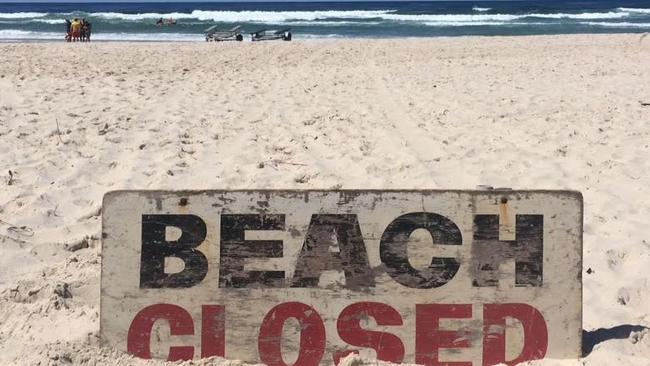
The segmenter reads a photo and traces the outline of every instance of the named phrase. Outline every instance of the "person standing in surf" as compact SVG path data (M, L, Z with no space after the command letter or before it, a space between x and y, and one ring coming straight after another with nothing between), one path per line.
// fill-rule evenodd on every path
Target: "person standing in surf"
M72 21L71 26L71 37L73 42L80 40L81 24L77 18L76 18Z
M85 40L86 42L90 42L91 31L92 29L92 25L89 21L85 20L84 19L85 35Z
M65 19L66 27L66 31L65 40L70 43L72 35L71 34L71 22L69 19Z
M90 36L91 26L90 22L85 19L87 18L82 18L81 23L80 38L82 42L89 42L90 40Z

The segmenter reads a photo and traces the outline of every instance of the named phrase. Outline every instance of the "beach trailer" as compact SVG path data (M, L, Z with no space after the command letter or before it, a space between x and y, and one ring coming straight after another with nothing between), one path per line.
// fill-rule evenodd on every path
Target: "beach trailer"
M204 32L206 41L214 41L218 42L225 41L243 41L243 36L241 33L241 26L236 26L228 30L219 30L217 24L208 28Z
M270 30L264 29L251 33L251 41L257 41L278 40L280 39L284 41L291 41L292 37L291 31L290 33L291 28L285 28L287 29L275 30Z

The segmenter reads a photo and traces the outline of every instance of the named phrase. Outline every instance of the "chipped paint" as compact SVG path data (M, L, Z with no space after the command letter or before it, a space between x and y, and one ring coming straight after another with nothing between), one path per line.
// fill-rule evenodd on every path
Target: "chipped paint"
M347 349L393 362L433 364L439 361L513 361L523 357L575 358L580 355L581 323L582 199L580 193L564 191L517 191L496 189L487 191L350 190L328 191L251 190L231 191L117 191L106 194L103 206L101 324L101 343L145 357L179 359L218 355L277 366L297 356L300 365L330 365ZM428 231L432 241L410 245L410 233L419 228ZM181 237L172 242L162 234L166 225L181 226ZM297 319L298 328L283 334L283 316ZM154 317L178 322L178 328L167 329L165 323L153 328ZM429 267L413 267L409 258L431 258ZM186 263L168 274L167 256ZM439 315L449 332L432 326ZM379 332L381 341L373 341L367 330ZM356 333L347 333L362 324ZM440 350L431 346L440 341ZM295 341L299 335L306 343Z

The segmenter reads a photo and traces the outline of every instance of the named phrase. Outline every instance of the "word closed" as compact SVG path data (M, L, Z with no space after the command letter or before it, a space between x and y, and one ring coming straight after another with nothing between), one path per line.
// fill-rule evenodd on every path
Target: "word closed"
M459 366L509 364L544 358L579 358L581 347L582 196L574 191L476 191L115 191L104 196L101 296L101 342L139 357L178 360L218 356L274 366L305 366L332 365L351 353L394 363Z

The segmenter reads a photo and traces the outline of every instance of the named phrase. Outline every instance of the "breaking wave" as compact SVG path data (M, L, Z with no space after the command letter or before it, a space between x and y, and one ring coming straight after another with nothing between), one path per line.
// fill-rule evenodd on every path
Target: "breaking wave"
M622 8L617 8L618 11L633 13L637 13L650 14L650 8L628 8L620 7Z
M576 14L568 13L562 13L540 14L528 14L524 17L546 18L555 19L612 19L624 18L630 16L630 13L626 12L608 12L604 13L580 13Z
M391 12L391 10L357 11L215 11L195 10L190 13L146 13L136 14L114 13L92 13L88 16L95 17L99 17L111 19L120 19L133 21L149 19L169 18L182 19L191 19L208 20L218 22L251 22L268 23L290 21L294 20L299 21L310 21L322 19L360 19L379 18L383 15Z
M647 30L650 19L650 7L619 7L613 6L597 9L572 10L563 7L541 11L531 10L529 6L511 5L508 1L498 4L477 2L461 9L455 5L448 8L438 5L404 5L400 2L393 1L358 9L333 5L325 8L321 5L315 8L306 5L302 8L268 5L259 8L248 5L242 8L235 6L220 6L214 10L199 10L193 6L140 5L136 3L127 7L107 5L85 6L86 11L68 6L56 11L51 7L5 7L5 12L0 12L0 39L61 39L61 32L66 31L62 25L66 19L88 17L93 24L95 40L192 40L203 39L202 33L207 27L216 23L220 27L229 27L237 23L247 31L258 28L275 27L292 27L299 38L306 34L338 34L344 37L377 37L412 36L505 34L509 35L547 33L556 34L582 32L637 32ZM173 18L178 20L178 27L153 27L158 18Z
M474 22L497 21L508 21L522 18L523 16L507 14L483 14L479 15L471 14L422 14L418 15L398 14L385 14L380 17L386 20L420 22Z
M588 24L588 25L605 27L612 28L633 28L646 29L650 29L650 23L643 23L621 22L585 22L582 24Z
M311 21L337 19L376 19L393 21L412 22L475 22L508 21L527 18L567 19L616 19L628 17L630 13L626 11L586 13L552 13L506 14L399 14L395 10L349 11L215 11L195 10L190 13L146 13L134 14L107 12L92 13L87 16L109 19L118 19L130 21L165 18L184 19L197 19L203 21L209 21L230 23L239 22L266 23L277 23L293 21ZM474 10L481 12L489 11L489 8L475 8Z
M48 15L47 13L24 12L16 12L14 13L0 13L0 19L22 19L35 18L44 17Z
M38 19L31 19L30 21L34 22L50 24L61 24L65 23L65 20L63 19L40 19L36 18Z
M313 11L220 11L196 10L185 13L181 12L163 13L143 13L97 12L87 14L85 17L136 22L134 21L152 20L161 18L188 19L228 23L244 22L255 23L281 24L288 22L331 21L338 21L355 20L359 21L370 20L424 23L474 22L478 24L487 22L520 20L528 18L549 19L574 19L578 20L619 19L628 17L633 13L650 13L650 9L617 8L617 11L601 12L569 13L535 13L513 14L485 14L490 8L473 7L473 10L481 14L401 14L394 10L335 10ZM65 17L69 17L72 13L59 13L55 14L23 12L21 13L0 13L0 19L37 19L45 17L57 19L43 19L43 22L54 24L60 23Z
M518 26L541 25L545 25L558 24L556 23L542 23L520 22L510 22L488 21L483 22L428 22L422 23L428 26L437 27L462 27L491 26L502 26L506 25L513 26Z

